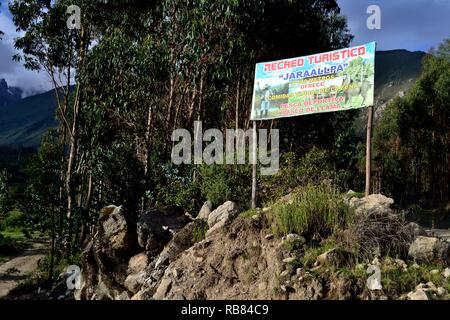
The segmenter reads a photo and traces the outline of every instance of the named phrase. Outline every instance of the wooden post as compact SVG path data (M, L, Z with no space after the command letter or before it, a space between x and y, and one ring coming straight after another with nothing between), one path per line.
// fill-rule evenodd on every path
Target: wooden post
M370 195L371 193L371 161L372 157L371 153L372 149L371 143L372 141L372 137L373 115L373 106L369 106L368 109L368 119L367 130L366 151L366 174L365 191L365 195L366 197Z
M252 169L252 200L251 198L252 204L252 209L256 209L257 201L256 195L257 181L257 154L256 156L257 150L257 134L256 121L253 121L253 133L252 137L253 141L252 149L252 155L253 159L252 164L253 168Z

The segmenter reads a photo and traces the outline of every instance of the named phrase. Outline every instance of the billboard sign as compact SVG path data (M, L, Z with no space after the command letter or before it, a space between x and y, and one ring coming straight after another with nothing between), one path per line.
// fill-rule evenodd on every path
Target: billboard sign
M374 75L376 43L372 42L364 45L323 53L308 56L261 63L256 64L251 120L264 120L328 112L342 111L372 106L374 102Z

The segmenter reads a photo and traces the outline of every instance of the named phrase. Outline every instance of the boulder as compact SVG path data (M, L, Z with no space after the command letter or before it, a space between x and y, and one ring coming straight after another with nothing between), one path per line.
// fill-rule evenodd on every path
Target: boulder
M415 290L412 291L407 294L407 298L410 300L434 300L438 298L438 296L446 294L445 289L441 288L437 288L432 282L427 282L429 283L420 283L420 284L416 286Z
M316 261L316 265L319 266L327 266L340 267L346 264L349 258L349 253L344 251L335 249L332 249L318 256Z
M148 256L144 253L140 253L140 254L134 256L129 260L128 265L127 273L128 275L137 273L145 269L149 262Z
M230 222L236 217L239 212L237 205L231 201L227 201L222 205L212 212L211 213L208 218L208 223L209 229L207 233L207 236L222 228Z
M197 219L209 220L208 219L209 216L212 211L212 204L210 201L206 201L203 205L198 214Z
M428 300L430 299L425 289L420 288L407 294L408 299L411 300Z
M411 245L408 252L408 255L419 263L430 263L434 262L443 263L447 263L450 259L450 249L449 244L438 239L439 238L431 237L419 236Z
M186 225L190 221L188 219L182 210L170 210L166 212L158 211L160 210L151 209L144 212L138 221L137 226L138 244L145 249L150 256L155 256L161 252L164 247L171 239L174 233L175 233Z
M450 277L450 268L445 268L445 270L443 272L443 277L446 278L446 279Z
M107 246L111 250L118 254L128 251L135 243L136 238L134 233L135 223L130 216L126 214L122 206L118 207L114 206L109 206L101 210L101 213L99 223L100 230L98 230L102 240Z
M146 269L145 277L139 277L139 274L132 278L128 279L127 285L135 290L139 286L140 293L142 293L135 298L147 297L145 299L153 296L160 285L161 280L165 273L168 266L179 257L182 252L193 246L195 243L193 235L195 229L204 223L202 220L195 220L187 225L176 233L160 254L152 261ZM176 278L182 274L182 270L177 270L173 270L172 275Z
M131 300L135 301L150 300L152 299L152 296L149 296L147 291L146 290L142 290L140 291L131 297Z
M124 288L123 284L127 275L128 262L131 257L136 254L138 248L136 230L136 224L132 214L126 211L123 207L109 206L102 210L98 222L95 237L83 248L82 288L75 292L75 299L92 300L103 300L108 299L113 300L124 292Z
M366 213L367 214L374 213L372 212L387 214L392 214L393 210L390 208L393 203L394 205L394 200L385 196L381 194L373 194L363 198L358 198L354 197L350 199L349 204L355 211L356 214Z

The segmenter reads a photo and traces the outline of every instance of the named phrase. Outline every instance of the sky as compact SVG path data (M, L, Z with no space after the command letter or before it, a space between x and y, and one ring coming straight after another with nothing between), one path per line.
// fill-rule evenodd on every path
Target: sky
M0 7L0 29L5 33L0 41L0 79L6 79L9 86L16 86L20 88L24 91L24 96L28 96L40 92L46 91L51 89L51 83L48 76L42 71L38 73L34 71L29 71L23 67L22 63L12 61L13 55L17 52L14 48L13 42L14 38L18 36L16 29L12 21L11 16L8 10L6 0L0 0L2 4Z
M341 8L341 13L347 17L350 30L355 37L351 45L356 45L376 41L378 50L405 49L411 51L428 51L431 47L435 47L446 38L450 37L450 0L336 0ZM0 8L0 28L5 34L0 43L0 79L5 78L10 86L17 86L23 89L26 95L51 89L51 83L44 72L38 73L26 70L19 62L13 62L12 57L15 52L13 41L17 34L7 7L8 0L0 0L2 4ZM381 30L369 30L365 24L369 16L367 9L369 5L378 5L381 11Z
M405 49L411 51L428 51L431 47L435 47L445 39L450 37L450 0L336 0L341 8L341 14L347 16L349 28L355 37L352 44L357 45L373 41L377 41L377 50ZM366 22L370 15L366 12L369 5L378 5L381 12L381 30L368 30Z

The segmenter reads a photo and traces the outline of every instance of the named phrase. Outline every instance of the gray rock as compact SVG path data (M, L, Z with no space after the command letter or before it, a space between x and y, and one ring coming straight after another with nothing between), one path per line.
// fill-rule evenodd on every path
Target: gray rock
M450 276L450 268L447 267L443 272L444 279L445 278L449 278Z
M152 294L149 294L148 290L144 289L145 290L141 290L137 293L131 297L131 300L136 301L146 300L150 300L153 299L151 295Z
M197 219L209 220L208 219L209 216L212 211L212 204L210 201L206 201L203 205L198 214Z
M374 212L384 214L392 214L393 210L389 207L394 203L394 200L385 196L381 194L373 194L363 198L357 198L355 197L350 199L349 204L355 211L356 215L364 213L369 214Z
M137 273L145 269L149 262L148 256L144 253L140 253L140 254L134 256L129 260L128 265L127 273L128 275Z
M282 261L287 264L293 263L296 259L297 258L292 257L287 257L289 258L286 258Z
M119 294L119 295L115 297L115 300L130 300L130 294L128 292L124 291L123 292Z
M306 243L306 239L304 237L297 234L292 234L294 233L290 234L289 234L284 237L284 242L291 243L302 244Z
M447 290L446 290L442 287L438 287L436 291L437 295L442 297L446 295L447 294Z
M136 299L142 299L147 300L154 295L169 265L179 257L182 252L194 246L194 240L192 235L195 228L202 224L202 220L199 219L192 222L187 225L175 234L170 242L165 246L163 250L150 264L147 268L148 271L145 278L145 281L139 291L143 294L135 296ZM174 269L171 274L175 279L183 273L183 270ZM197 244L195 245L207 247L208 245L208 241L203 241Z
M219 207L210 214L208 220L209 229L207 233L207 236L222 228L234 219L237 215L239 213L237 205L233 201L228 201Z
M182 210L171 210L167 212L163 212L154 209L144 212L143 214L139 219L137 225L138 244L146 250L149 255L154 256L160 253L164 247L172 238L173 234L185 226L189 221Z
M436 275L439 274L440 271L438 269L434 269L430 271L431 276L432 275Z
M449 261L450 253L450 249L449 244L439 240L438 238L433 237L429 237L419 236L411 245L408 252L408 255L419 263L443 262L446 263Z
M172 280L168 278L163 278L163 279L157 289L156 292L153 297L156 300L161 300L165 298L167 294L170 290L172 285Z
M428 300L430 299L425 289L420 288L407 294L408 299L411 300Z
M318 256L316 261L316 265L319 266L330 266L339 267L345 264L347 260L348 257L347 257L346 253L339 251L335 249L332 249Z
M135 224L125 212L122 206L118 207L114 206L109 206L101 210L101 217L99 221L102 230L100 230L102 241L113 251L119 254L128 250L135 244L135 235L133 231Z
M83 249L82 288L74 292L74 295L77 300L113 300L125 290L123 284L127 275L128 261L136 252L138 248L136 229L136 223L133 216L121 207L110 206L102 209L97 227L96 234Z
M143 270L135 274L132 274L128 275L124 282L124 285L126 289L134 294L136 294L140 289L144 283L145 282L146 274L145 270Z
M217 223L220 221L225 220L227 221L235 217L238 213L238 209L237 205L233 202L231 201L227 201L222 205L215 210L209 215L208 222L209 227L211 228Z

